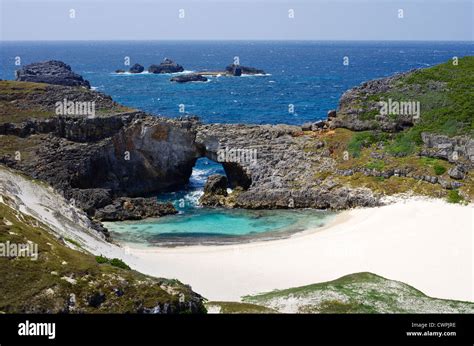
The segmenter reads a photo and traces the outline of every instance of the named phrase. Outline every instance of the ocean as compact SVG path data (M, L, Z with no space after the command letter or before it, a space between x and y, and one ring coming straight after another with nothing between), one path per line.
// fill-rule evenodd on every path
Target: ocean
M304 42L253 41L215 42L198 41L162 42L158 41L108 42L1 42L0 79L14 79L14 71L20 67L15 65L15 57L20 57L22 66L32 62L55 59L64 61L91 83L98 90L110 95L120 103L152 113L175 117L180 115L180 105L184 105L185 114L196 115L206 122L271 124L299 124L325 118L328 110L336 108L338 100L344 91L370 79L379 78L415 68L421 68L444 62L455 56L473 55L474 49L473 42ZM113 72L118 69L129 69L124 64L125 57L130 57L130 64L138 63L147 68L152 64L158 64L166 57L173 59L188 71L211 70L222 70L238 56L241 64L265 70L266 75L237 78L216 77L205 83L176 84L169 81L170 75L157 75L145 73L134 75L120 75ZM343 65L344 57L348 58L348 65Z
M109 42L0 42L0 79L14 79L14 70L29 63L53 59L64 61L91 83L95 89L110 95L118 102L153 114L173 117L185 115L198 115L203 122L263 124L300 124L325 118L329 109L336 109L339 97L347 90L367 80L383 77L417 68L428 67L458 57L474 54L473 42L375 42L241 41L219 41L215 42L197 41L163 42L157 41ZM198 160L189 184L183 190L158 196L159 200L173 202L181 214L157 220L108 224L113 236L120 241L152 245L183 243L210 242L271 232L285 234L316 225L322 225L333 213L305 211L264 211L257 213L250 211L230 211L201 208L197 203L209 174L224 173L221 165L204 158ZM222 70L238 56L241 65L265 70L263 75L236 77L213 77L208 82L179 84L170 82L170 75L138 74L116 74L115 69L129 69L123 64L127 56L131 64L138 63L147 69L150 64L158 64L167 57L182 65L186 71ZM21 66L14 65L20 57Z

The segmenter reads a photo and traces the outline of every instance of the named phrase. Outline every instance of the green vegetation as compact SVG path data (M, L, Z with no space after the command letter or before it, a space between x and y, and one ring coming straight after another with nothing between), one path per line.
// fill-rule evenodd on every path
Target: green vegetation
M414 137L412 132L403 132L396 135L394 139L387 145L387 152L394 156L406 156L415 152L417 145L421 144L421 137L418 136Z
M127 270L129 270L131 269L126 263L121 260L117 258L110 259L101 255L100 256L96 256L96 259L97 263L102 264L109 264L113 266Z
M242 297L244 302L260 305L280 311L300 313L422 313L447 312L470 313L474 312L474 303L440 299L428 297L418 290L404 283L387 279L371 273L365 272L347 275L335 280L316 284Z
M436 175L441 175L445 173L446 172L446 168L444 166L436 164L436 165L433 166L433 169Z
M420 162L424 165L430 168L434 174L439 175L443 175L447 170L447 162L439 159L434 158L422 157L421 159L420 157Z
M385 166L385 162L382 160L372 160L366 164L365 167L369 169L374 169L378 171L382 171L383 170Z
M447 201L450 203L462 203L464 200L464 198L460 195L458 190L451 190L448 192Z
M324 141L325 147L335 161L335 166L318 169L314 175L315 182L319 184L324 181L354 187L365 187L382 194L413 193L456 201L462 198L469 201L474 200L474 177L470 172L463 178L458 192L451 192L437 183L428 183L417 178L424 176L440 176L444 182L450 183L454 181L447 173L455 164L443 159L418 157L424 148L421 134L425 132L451 136L460 135L474 137L474 56L459 58L459 65L453 65L452 61L426 69L422 69L395 79L387 92L361 94L353 99L351 104L345 104L339 116L348 121L356 114L359 121L368 121L372 127L379 121L375 115L374 105L380 101L404 101L420 103L420 117L414 120L413 126L399 132L383 132L379 130L356 132L341 128L321 134L313 134L315 141ZM396 170L403 172L402 176L394 176L387 178L366 176L357 172L367 168L385 173L390 173ZM339 176L334 170L344 170L351 175ZM357 113L344 113L345 109L357 110Z
M206 312L203 303L190 288L176 280L159 279L150 277L132 270L121 269L121 262L111 260L110 264L98 264L94 256L68 248L50 232L46 226L35 219L19 212L0 202L0 242L25 243L30 241L38 245L38 257L36 261L26 257L8 258L0 257L0 313L52 313L65 312L90 313L134 313L168 303L173 312L185 313L189 311L188 301L194 301L197 312ZM105 300L99 305L88 303L92 296L103 293ZM185 295L186 305L179 304L180 294ZM4 197L4 203L12 203L8 198ZM72 295L75 297L75 304L70 303Z
M391 141L391 134L363 132L355 132L347 129L339 128L332 131L313 135L315 142L323 141L325 144L324 149L329 151L335 162L335 168L339 170L354 170L354 174L346 176L337 175L333 166L314 173L314 179L318 184L326 179L341 186L360 187L366 187L377 193L388 195L404 193L411 193L438 198L447 198L448 191L439 184L434 184L411 177L397 176L392 176L388 178L372 176L367 176L356 169L373 169L380 172L385 172L396 169L408 172L414 176L432 176L439 172L447 182L453 179L444 174L455 165L445 160L419 156L417 151L407 155L399 156L391 155L388 151ZM474 175L468 174L463 181L463 185L459 188L459 192L468 200L474 200ZM351 144L357 143L357 155L345 157L344 153Z
M354 157L359 157L361 152L362 148L367 148L374 144L381 142L383 143L387 141L388 134L382 132L374 131L366 131L362 132L358 132L353 135L350 141L347 146L348 152Z
M421 132L431 132L450 136L461 135L474 136L474 56L459 58L458 65L454 65L452 60L445 63L428 68L418 70L400 78L388 92L364 95L362 100L351 106L356 109L368 109L358 117L362 120L370 120L375 119L375 111L370 109L377 102L390 99L394 101L411 101L420 103L420 117L410 129L403 132L397 138L398 143L394 145L393 152L409 153L412 148L407 144L411 142L416 145L421 143Z
M79 248L83 247L76 241L70 238L65 238L65 242L66 241L74 245Z

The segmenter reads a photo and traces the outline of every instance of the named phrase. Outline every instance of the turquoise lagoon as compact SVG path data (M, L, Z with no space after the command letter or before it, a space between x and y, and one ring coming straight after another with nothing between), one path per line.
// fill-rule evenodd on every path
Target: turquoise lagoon
M317 227L321 227L337 214L333 212L307 209L264 210L218 209L200 207L198 201L203 192L203 188L208 176L212 174L225 174L222 165L201 157L197 162L188 185L183 190L158 196L161 202L171 201L179 212L177 215L171 215L159 218L136 221L112 222L103 223L109 230L113 238L119 242L139 245L154 246L169 246L203 244L223 244L261 240L269 240L288 236L294 233Z
M166 216L158 219L152 219L137 221L111 222L105 224L111 233L113 238L122 243L132 243L153 246L168 246L202 244L225 244L239 242L246 242L258 240L270 240L288 236L296 232L303 231L311 228L320 227L335 216L335 213L325 211L309 210L234 210L197 208L194 210L183 212L177 215Z

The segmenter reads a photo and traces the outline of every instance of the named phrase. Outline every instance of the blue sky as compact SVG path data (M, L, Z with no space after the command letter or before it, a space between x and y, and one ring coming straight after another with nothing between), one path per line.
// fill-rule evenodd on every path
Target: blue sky
M447 40L473 40L474 12L473 0L419 0L399 1L377 0L237 0L132 0L128 1L94 0L0 0L1 6L0 40L7 40ZM403 18L399 18L400 10L403 10ZM73 9L76 18L70 18Z

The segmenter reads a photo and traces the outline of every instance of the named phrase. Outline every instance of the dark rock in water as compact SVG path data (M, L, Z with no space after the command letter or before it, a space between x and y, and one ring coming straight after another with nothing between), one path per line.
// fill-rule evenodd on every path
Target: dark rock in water
M60 61L53 60L30 64L16 71L16 80L21 81L43 83L70 86L80 86L90 88L90 83L81 76L73 72L70 66Z
M251 67L248 67L239 65L231 64L226 67L226 71L231 74L235 76L239 76L242 74L265 74L265 71Z
M104 207L96 211L95 218L101 221L115 221L134 220L138 220L150 217L160 217L165 215L176 214L177 212L173 205L170 203L159 203L156 198L144 198L140 197L134 198L122 197L117 199L111 204Z
M208 177L207 181L204 188L204 193L200 200L200 204L208 206L223 206L225 203L225 198L228 194L227 193L228 181L226 176L216 174Z
M125 73L125 70L121 69L118 69L114 72L117 73Z
M242 68L240 66L236 66L233 70L233 76L241 76L242 74Z
M170 79L170 81L179 83L194 82L204 82L208 81L208 79L200 74L185 74L183 75L175 76Z
M184 72L184 68L180 65L171 60L172 59L165 58L163 62L158 65L151 65L148 70L151 74L152 73L158 74Z
M222 175L216 174L208 177L207 181L204 188L204 193L209 193L222 195L227 196L227 188L228 182L226 177Z
M144 67L141 65L137 63L138 64L134 64L129 70L130 73L142 73L144 71Z

